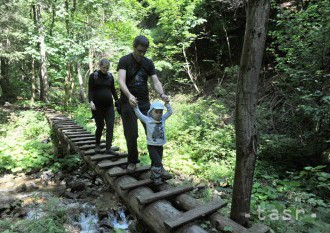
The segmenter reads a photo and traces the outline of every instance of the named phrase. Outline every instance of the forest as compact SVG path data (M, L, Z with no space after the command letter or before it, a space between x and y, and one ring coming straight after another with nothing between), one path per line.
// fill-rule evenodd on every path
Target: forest
M150 46L145 56L154 61L158 77L168 95L174 112L167 124L167 143L164 148L164 165L180 179L204 187L194 195L203 200L210 200L217 196L229 203L220 213L244 224L261 223L270 227L270 232L305 233L329 232L330 226L330 62L330 5L328 0L263 0L259 2L269 2L269 12L264 8L265 40L250 42L251 46L260 46L259 58L252 60L259 53L245 48L250 43L246 31L250 24L255 33L260 29L259 21L249 17L256 0L9 0L0 0L0 172L1 178L0 202L5 184L2 179L8 175L35 174L50 171L54 174L73 171L83 166L82 160L75 154L64 157L58 156L59 152L51 140L51 129L43 113L43 109L54 109L67 115L89 131L94 132L95 128L87 98L88 80L90 74L98 69L99 60L106 57L111 62L110 71L115 78L116 91L119 95L117 64L121 57L132 52L134 37L144 35L150 40ZM0 208L0 232L72 232L63 225L65 212L57 210L34 221L20 219L15 215L5 211L1 203ZM125 151L126 145L121 118L116 112L113 144ZM143 128L140 124L138 141L139 155L142 164L150 164ZM253 141L247 153L240 149L244 124L252 124ZM243 196L250 200L242 204L250 216L248 222L234 214L238 207L233 204ZM150 85L151 100L160 98ZM257 71L251 79L246 74L255 66ZM241 187L239 183L243 177L251 183ZM244 111L252 111L248 120L244 115ZM210 222L201 224L207 229L211 229ZM223 232L232 232L229 226ZM263 40L260 32L256 38ZM112 232L127 232L116 230Z

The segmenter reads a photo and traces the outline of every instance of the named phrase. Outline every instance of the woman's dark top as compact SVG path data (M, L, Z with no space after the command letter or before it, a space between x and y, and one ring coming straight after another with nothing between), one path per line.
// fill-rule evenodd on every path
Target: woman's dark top
M126 70L126 84L128 89L131 93L133 95L139 100L137 101L148 102L149 100L148 81L148 77L156 74L155 69L153 62L149 59L145 57L142 58L141 62L137 62L134 57L132 53L122 57L119 61L117 70L122 69ZM121 91L121 101L128 101L127 97Z
M93 101L96 106L102 106L106 107L114 105L113 104L113 97L117 102L118 98L114 84L114 79L111 73L103 74L103 73L99 71L95 71L94 73L90 74L89 78L88 89L88 96L89 102Z

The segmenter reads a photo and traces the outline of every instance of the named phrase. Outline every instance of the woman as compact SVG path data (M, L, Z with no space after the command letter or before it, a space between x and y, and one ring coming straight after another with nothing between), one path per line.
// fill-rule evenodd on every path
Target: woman
M115 89L113 76L109 71L110 63L108 59L101 59L99 63L99 69L90 74L89 78L88 89L88 95L90 106L96 125L96 130L95 135L96 139L95 152L98 153L101 151L100 142L105 123L106 125L106 153L117 154L116 152L111 149L113 136L114 120L115 116L114 109L113 98L117 104L118 102L118 97Z

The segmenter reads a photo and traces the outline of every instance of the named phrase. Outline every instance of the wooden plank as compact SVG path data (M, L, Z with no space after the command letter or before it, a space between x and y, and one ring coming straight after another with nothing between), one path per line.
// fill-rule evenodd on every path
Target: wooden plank
M81 150L85 150L94 149L95 147L95 141L94 144L91 144L79 146L80 151ZM106 144L105 143L101 143L100 146L101 148L105 148Z
M87 137L94 136L90 133L84 132L83 133L71 134L66 134L66 136L70 139L78 138Z
M129 174L126 169L125 170L114 172L109 171L108 174L111 177L116 177L125 175ZM139 173L145 172L150 170L150 166L137 166L135 172L132 174Z
M106 159L112 160L111 159L123 158L127 157L128 154L126 153L124 153L122 154L115 155L111 154L97 154L93 156L90 157L91 161L98 161Z
M102 161L98 163L99 168L104 169L110 168L118 166L126 165L129 163L125 160L126 161L120 160L118 161L113 162L109 161L104 161L104 162Z
M63 128L64 129L60 128L59 129L59 130L66 134L71 133L80 133L84 132L87 133L91 133L89 132L88 131L84 129L79 129L81 128L77 129L69 129L71 128L67 129Z
M144 205L149 204L156 201L163 199L165 199L176 196L183 193L188 192L193 190L193 186L191 185L183 187L176 187L172 189L165 190L160 192L154 193L148 196L137 196L137 199L140 204Z
M147 186L153 184L153 180L149 179L143 179L145 180L140 180L136 182L123 185L120 185L121 189L124 190L129 190L137 188L143 186Z
M73 124L67 125L60 124L56 124L55 127L59 129L63 129L61 128L66 129L64 128L73 129L77 129L75 128L79 129L83 129L83 127L78 125Z
M270 231L270 228L268 226L261 224L256 224L252 225L252 227L247 229L244 233L266 233Z
M79 138L75 138L69 139L73 142L75 142L90 140L94 139L95 142L95 136L93 135L90 136L87 136Z
M165 220L164 223L165 227L170 231L181 226L182 226L187 223L209 214L210 214L216 211L220 208L226 205L227 203L221 200L215 200L199 207L197 207L188 211L184 213L179 216L177 216L172 219Z
M85 140L73 142L74 144L78 146L91 144L95 145L95 137L94 140L87 140L83 141ZM99 142L103 143L106 141L104 140L102 140Z

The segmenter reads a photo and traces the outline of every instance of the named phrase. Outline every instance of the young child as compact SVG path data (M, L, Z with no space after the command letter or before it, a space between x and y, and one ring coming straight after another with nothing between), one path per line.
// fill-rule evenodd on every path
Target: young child
M168 101L164 103L168 111L163 115L164 105L158 101L154 101L151 105L149 110L147 116L143 115L137 106L134 109L137 116L142 122L146 124L147 134L147 142L149 154L151 161L151 174L150 178L154 181L154 184L159 185L163 183L162 180L169 179L172 177L163 167L162 161L163 153L163 146L166 142L165 127L165 122L168 117L172 114L172 109Z

